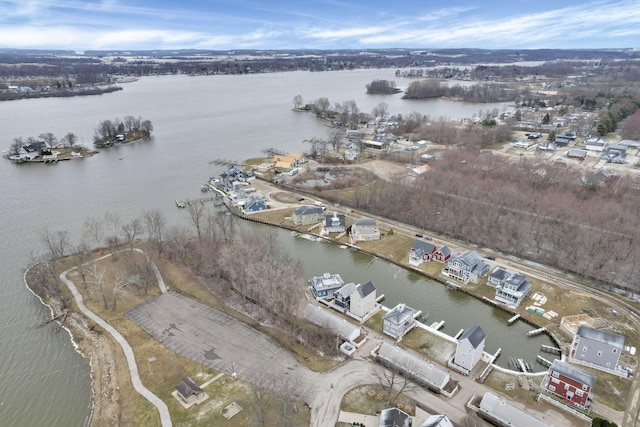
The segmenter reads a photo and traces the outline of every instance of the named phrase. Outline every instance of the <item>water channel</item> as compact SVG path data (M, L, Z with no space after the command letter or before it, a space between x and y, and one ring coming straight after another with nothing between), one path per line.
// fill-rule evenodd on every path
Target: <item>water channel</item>
M304 139L327 136L328 128L310 114L291 112L293 96L300 94L307 102L326 95L332 103L353 99L362 111L369 111L380 102L387 102L390 112L406 114L416 111L434 117L464 118L495 108L502 111L507 104L474 105L440 100L408 101L396 96L366 96L365 85L375 79L396 80L398 87L406 87L410 82L395 78L395 70L360 70L320 73L299 72L237 76L188 77L183 75L150 77L125 85L123 91L92 97L33 99L0 103L0 150L8 149L14 139L51 132L60 137L73 131L85 145L92 145L94 129L102 120L131 115L151 120L155 129L152 141L108 149L91 158L52 165L32 164L16 165L0 158L0 236L0 317L0 426L82 426L90 411L90 379L88 362L75 352L66 332L57 330L55 324L41 325L50 313L23 285L23 271L44 249L40 239L44 229L69 231L73 243L79 241L84 220L89 216L101 217L107 211L118 214L124 222L140 216L144 210L161 209L171 224L187 224L186 213L175 208L175 198L198 198L200 183L212 173L211 161L219 158L238 160L261 155L261 150L272 146L291 151L305 151ZM373 279L380 292L387 294L386 305L407 302L429 313L429 320L446 320L445 331L450 334L480 323L489 335L487 350L503 347L505 354L535 351L544 338L526 339L527 326L519 324L507 328L505 314L460 293L456 293L385 262L333 246L293 238L288 232L278 231L281 243L303 262L306 276L339 271L347 281L361 282Z

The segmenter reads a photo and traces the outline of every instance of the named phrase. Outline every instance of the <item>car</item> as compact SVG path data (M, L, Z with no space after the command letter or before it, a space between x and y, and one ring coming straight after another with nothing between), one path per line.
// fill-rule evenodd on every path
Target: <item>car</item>
M491 255L490 255L486 257L487 259L492 260L496 260L496 257Z
M422 238L423 236L423 234L417 233L414 235L419 238Z
M300 197L299 196L298 201L303 201L306 199L304 197Z
M428 236L423 237L425 238L425 240L431 241L432 239L432 237Z

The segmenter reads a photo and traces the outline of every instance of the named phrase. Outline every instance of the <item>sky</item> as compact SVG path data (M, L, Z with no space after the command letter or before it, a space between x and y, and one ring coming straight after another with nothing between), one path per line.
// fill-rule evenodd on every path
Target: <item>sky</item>
M0 0L0 48L87 50L192 49L350 49L405 48L427 49L450 48L525 49L551 48L640 48L640 0L555 0L521 0L472 2L468 0L436 1L432 0L208 0Z

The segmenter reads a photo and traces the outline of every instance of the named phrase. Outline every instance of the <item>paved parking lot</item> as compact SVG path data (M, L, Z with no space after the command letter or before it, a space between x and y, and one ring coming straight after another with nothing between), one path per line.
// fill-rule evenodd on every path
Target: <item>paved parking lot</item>
M175 352L216 370L230 375L234 369L240 379L250 380L261 379L267 373L275 377L279 377L301 370L300 366L286 350L271 341L268 336L216 309L177 293L169 292L126 312L128 317L169 349Z

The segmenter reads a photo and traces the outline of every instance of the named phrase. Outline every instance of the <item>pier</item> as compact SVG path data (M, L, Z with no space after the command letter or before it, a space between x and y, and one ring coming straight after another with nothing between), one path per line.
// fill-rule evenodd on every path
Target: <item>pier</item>
M561 349L559 348L549 346L545 345L541 345L541 350L548 353L551 353L560 355L561 353Z
M547 330L546 329L545 327L540 327L542 328L535 329L528 332L527 331L527 336L535 336L543 333Z
M548 368L549 367L551 366L551 362L548 360L539 355L537 355L536 358L537 362L544 366Z
M223 196L219 195L215 195L213 196L200 198L196 199L192 199L182 200L176 199L175 202L178 208L185 208L187 205L200 202L203 203L212 201L215 206L219 206L223 204Z
M508 320L508 324L511 325L517 321L520 317L520 314L516 314Z

